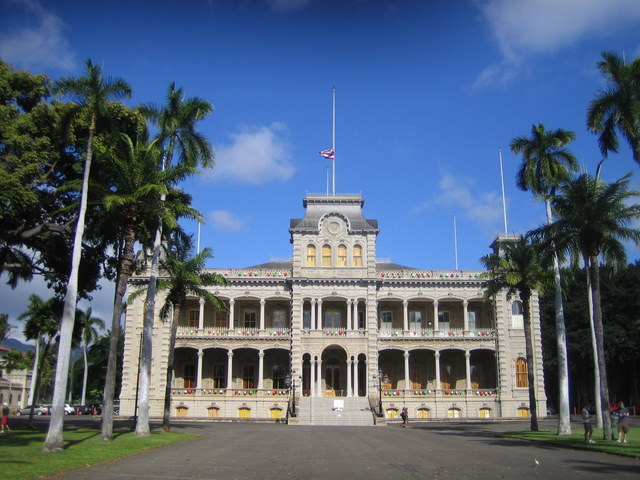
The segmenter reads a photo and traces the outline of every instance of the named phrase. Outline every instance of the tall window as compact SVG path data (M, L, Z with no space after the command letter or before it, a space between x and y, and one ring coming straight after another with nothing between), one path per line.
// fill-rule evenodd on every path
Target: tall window
M409 329L412 330L420 330L421 328L422 316L422 312L420 311L410 311L409 314Z
M357 325L358 329L365 329L365 318L364 311L358 311L357 313L358 323Z
M286 388L285 377L285 370L284 366L278 365L273 367L272 376L273 384L273 388L278 389L282 389Z
M193 327L197 328L199 324L199 310L189 310L188 325L189 327Z
M523 328L523 305L521 301L515 300L512 305L512 328Z
M476 312L472 311L468 311L467 313L468 317L468 328L471 332L472 331L476 329Z
M528 373L526 360L522 358L518 358L515 363L516 371L516 387L523 388L528 388Z
M327 311L325 314L325 328L341 328L341 317L340 312L331 311Z
M225 369L224 365L213 365L213 388L222 388L226 386L225 381Z
M248 388L255 388L255 375L254 370L255 370L253 365L244 365L243 370L243 388L247 389Z
M228 326L228 312L223 310L216 310L215 315L215 325L213 325L217 328L224 328Z
M324 245L322 248L322 266L325 267L330 267L331 265L331 247L328 245Z
M303 329L311 329L311 311L306 309L303 313Z
M392 312L388 311L383 311L380 315L380 328L383 329L391 329L392 327L393 321L393 317Z
M337 263L338 267L346 267L347 265L347 247L344 245L339 245L338 248L338 254Z
M450 321L450 313L447 311L443 311L438 313L439 330L440 330L444 331L449 329Z
M356 267L362 267L362 247L356 244L353 248L353 265Z
M273 327L276 328L285 328L286 326L286 311L284 310L277 310L273 312Z
M316 247L313 245L309 245L307 246L306 259L306 266L311 267L315 267L316 265Z
M183 384L183 388L196 388L196 366L192 364L185 364L184 367Z
M244 327L247 328L256 328L256 312L254 311L245 311L244 314Z

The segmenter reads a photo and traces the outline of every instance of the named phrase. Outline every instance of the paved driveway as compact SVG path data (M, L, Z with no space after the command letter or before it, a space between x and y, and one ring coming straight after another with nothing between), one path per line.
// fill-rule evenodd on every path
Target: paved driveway
M499 431L527 429L529 423L414 424L405 430L396 425L384 427L316 427L237 423L227 424L190 423L177 425L175 430L202 434L200 438L90 468L83 469L58 477L67 480L89 479L95 480L148 479L162 480L203 479L432 479L546 479L640 479L640 460L586 451L569 450L525 441L497 438L494 434ZM551 424L543 424L541 428L551 428Z

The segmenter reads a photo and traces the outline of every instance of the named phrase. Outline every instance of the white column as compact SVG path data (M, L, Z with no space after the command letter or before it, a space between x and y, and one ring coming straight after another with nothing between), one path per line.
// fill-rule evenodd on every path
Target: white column
M202 350L198 350L197 355L197 370L196 385L196 389L198 389L202 388L202 377L203 361L203 357L204 353Z
M229 349L228 354L227 376L227 379L226 388L229 389L233 387L233 378L232 374L233 370L233 351Z
M199 312L198 327L201 331L204 327L204 311L205 301L204 299L200 299L199 304Z
M229 304L229 308L228 329L233 331L234 327L234 309L235 301L234 299L230 299Z
M468 301L464 299L463 304L463 319L464 323L463 324L463 328L464 332L468 332L469 328L468 321Z
M436 390L440 390L441 386L440 385L440 353L436 351L435 356L435 364L436 384L435 386Z
M471 376L470 363L470 359L471 353L469 352L465 352L466 377L466 389L469 390L472 388L471 385Z
M353 300L348 298L347 303L347 322L346 329L351 331L352 327L352 312Z
M312 299L311 301L310 299L311 315L311 320L310 329L315 331L316 327L316 309L317 303L316 299Z
M265 351L259 351L259 356L258 381L258 390L262 390L264 388L263 383L264 358L265 353L263 352Z
M434 332L439 330L438 310L438 301L434 300L433 308L434 318L434 327L433 325Z
M408 301L404 299L403 304L403 329L406 333L409 329L408 324Z
M356 358L354 361L354 377L353 381L354 387L354 396L359 396L359 386L358 381L359 375L358 377L359 367L359 360Z
M352 321L353 330L358 330L358 306L359 302L358 299L354 299L352 307L353 307Z
M322 360L319 358L317 361L318 370L317 373L317 396L319 397L323 397L324 386L322 384L323 377L322 374Z
M352 379L351 370L353 365L353 361L351 360L347 360L346 364L347 370L347 397L351 397L353 396L352 385Z
M263 298L260 301L260 311L259 330L264 332L265 328L265 306L266 302Z
M405 352L404 355L404 377L405 377L404 381L405 385L404 389L407 390L410 388L409 367L409 359L410 355L409 352Z
M317 325L316 329L318 330L322 330L323 326L322 313L322 300L318 298L317 302L318 308Z
M310 384L309 382L310 390L310 396L312 397L316 396L316 360L314 359L310 361Z

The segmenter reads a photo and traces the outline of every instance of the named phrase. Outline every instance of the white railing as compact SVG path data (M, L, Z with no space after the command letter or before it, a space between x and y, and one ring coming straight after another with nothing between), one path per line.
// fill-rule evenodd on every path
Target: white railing
M397 328L384 328L378 330L378 337L383 338L392 338L396 337L401 338L490 338L495 337L495 329L476 329L468 331L465 331L461 328L448 328L444 330L418 329L413 329L405 332L403 329Z
M385 270L377 272L377 276L381 278L394 279L423 279L427 280L440 279L466 280L473 279L479 279L487 272L483 271L469 271L449 270L445 271L433 270L424 270L420 271L410 270Z
M289 389L259 389L251 388L247 389L241 388L195 388L173 387L171 390L172 395L187 396L256 396L260 395L271 396L288 396L290 391Z
M262 331L256 328L237 328L233 329L223 328L210 328L206 327L201 329L195 327L179 326L178 325L177 334L180 337L188 336L193 337L240 337L288 337L291 333L291 329L282 327L274 328L267 328Z

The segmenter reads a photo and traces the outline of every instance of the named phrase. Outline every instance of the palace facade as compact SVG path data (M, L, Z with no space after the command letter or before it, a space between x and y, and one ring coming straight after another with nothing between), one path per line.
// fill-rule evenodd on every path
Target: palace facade
M304 423L340 423L349 408L362 412L363 423L374 423L381 412L384 419L397 418L402 407L408 407L410 418L482 418L529 416L528 385L521 303L501 295L491 300L484 300L485 282L482 271L438 271L417 269L376 260L377 221L363 217L364 199L358 195L309 195L304 199L305 217L291 220L289 230L293 247L291 260L241 268L215 269L228 280L228 286L212 287L210 291L226 304L223 311L193 297L181 311L175 350L175 371L172 389L172 410L176 417L227 419L289 420ZM124 369L120 405L122 415L134 415L144 295L128 306L126 316ZM170 327L155 317L150 415L162 416ZM534 295L532 308L535 372L538 412L546 412L541 350L538 299ZM147 283L147 275L133 277L131 288ZM491 245L497 254L502 238ZM157 309L163 302L161 296L156 301Z

